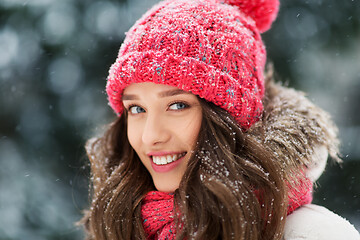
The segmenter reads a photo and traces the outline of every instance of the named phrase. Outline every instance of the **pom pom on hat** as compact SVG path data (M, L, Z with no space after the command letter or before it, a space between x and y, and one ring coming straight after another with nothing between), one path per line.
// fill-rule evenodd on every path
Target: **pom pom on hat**
M220 2L239 7L241 11L252 18L256 23L256 25L260 32L262 33L270 29L272 23L276 18L278 13L279 7L279 0L221 0Z

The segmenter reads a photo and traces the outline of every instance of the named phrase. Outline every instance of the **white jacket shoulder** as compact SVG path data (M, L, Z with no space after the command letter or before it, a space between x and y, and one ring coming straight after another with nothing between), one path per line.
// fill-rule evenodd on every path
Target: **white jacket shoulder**
M312 240L360 240L360 235L357 231L354 226L350 224L347 220L332 212L324 207L312 204L308 204L301 207L288 216L286 220L285 227L284 236L283 240L305 240L303 239Z

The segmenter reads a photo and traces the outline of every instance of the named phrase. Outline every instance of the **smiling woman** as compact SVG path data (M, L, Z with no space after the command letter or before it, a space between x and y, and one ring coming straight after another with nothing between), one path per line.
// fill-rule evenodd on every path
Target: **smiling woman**
M146 82L148 83L138 83L132 84L125 89L123 93L123 99L124 107L127 112L127 132L129 141L142 162L151 175L156 188L160 191L167 192L173 192L177 189L195 147L202 120L202 113L198 98L193 94L184 91L174 87Z
M168 85L149 83L136 83L128 86L123 94L125 112L109 128L104 136L88 143L88 151L91 162L94 184L94 197L92 210L86 218L87 227L96 239L151 239L182 238L196 234L201 239L210 239L214 236L220 236L224 239L231 239L235 236L240 238L250 236L254 239L260 238L271 239L275 236L280 236L283 225L281 219L286 212L287 206L283 204L285 191L279 163L270 159L275 156L263 146L257 144L255 139L244 134L234 118L223 109L192 94ZM175 209L180 211L182 215L175 219ZM241 224L244 222L251 222L260 224ZM120 220L114 222L114 216ZM263 202L261 207L259 199Z
M271 73L264 79L266 52L260 34L269 29L277 14L279 4L278 0L225 1L209 0L165 0L150 10L130 29L115 61L110 70L106 87L109 103L118 116L102 136L88 142L87 149L91 164L93 191L91 206L83 220L90 239L102 240L129 239L197 239L249 240L336 239L327 226L332 226L332 230L346 239L358 239L359 235L348 222L326 209L311 204L313 183L321 174L328 155L339 161L337 154L338 149L337 130L327 114L315 106L300 93L273 83Z

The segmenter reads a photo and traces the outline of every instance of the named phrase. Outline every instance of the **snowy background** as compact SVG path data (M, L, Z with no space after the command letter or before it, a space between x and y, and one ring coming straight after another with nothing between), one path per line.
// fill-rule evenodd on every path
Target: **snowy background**
M115 116L107 105L104 89L108 69L115 59L126 30L151 6L158 1L150 0L107 1L85 0L0 0L0 240L31 240L82 239L82 230L73 224L81 218L81 212L88 204L88 168L83 146L87 138L101 130L101 126L111 121ZM268 59L272 61L280 78L291 86L306 92L313 101L331 113L340 130L344 163L342 168L332 163L319 181L314 202L326 206L337 213L346 217L360 230L360 36L360 0L311 0L283 1L279 16L272 29L264 35L268 53Z

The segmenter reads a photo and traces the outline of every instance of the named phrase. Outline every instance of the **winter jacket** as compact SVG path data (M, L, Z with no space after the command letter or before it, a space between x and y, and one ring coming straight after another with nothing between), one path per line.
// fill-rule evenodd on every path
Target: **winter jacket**
M353 225L350 224L347 220L332 212L324 207L313 204L308 204L301 207L288 216L286 220L283 240L360 240L360 235Z
M306 98L304 94L298 91L273 83L271 71L266 80L266 94L264 108L264 115L263 120L258 122L250 131L258 142L263 142L266 147L277 154L277 161L280 161L284 167L284 172L288 172L290 176L297 169L302 169L310 180L314 182L322 175L326 166L328 157L329 156L339 162L342 161L337 157L339 141L337 139L337 128L332 122L329 115ZM308 204L302 206L286 217L285 227L283 240L360 240L360 233L345 219L332 212L324 207L312 204Z

